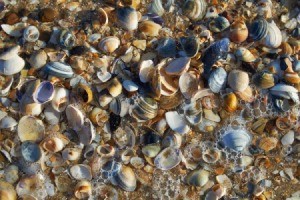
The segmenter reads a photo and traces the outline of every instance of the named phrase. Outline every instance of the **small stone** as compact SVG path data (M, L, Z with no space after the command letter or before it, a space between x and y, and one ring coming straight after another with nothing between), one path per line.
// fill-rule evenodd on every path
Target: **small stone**
M5 18L5 23L10 25L17 24L15 23L19 22L20 18L19 17L16 13L12 12L11 12L7 14Z

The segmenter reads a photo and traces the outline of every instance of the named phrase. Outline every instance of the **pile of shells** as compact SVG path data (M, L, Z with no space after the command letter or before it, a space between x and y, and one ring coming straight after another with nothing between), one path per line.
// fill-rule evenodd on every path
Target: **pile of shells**
M201 199L209 200L226 199L300 199L300 98L300 2L293 0L246 0L236 1L214 0L130 0L76 1L0 0L0 171L0 199L10 200L23 199Z

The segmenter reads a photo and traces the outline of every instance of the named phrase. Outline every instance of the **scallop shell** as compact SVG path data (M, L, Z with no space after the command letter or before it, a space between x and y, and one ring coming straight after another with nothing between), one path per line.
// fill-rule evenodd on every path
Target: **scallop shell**
M112 36L108 36L110 37L106 37L102 39L98 45L99 49L107 53L112 53L117 49L118 49L120 45L120 41L118 37Z
M38 142L42 140L45 134L45 129L44 125L42 121L32 116L23 116L19 121L17 129L18 135L19 138L21 142L28 141L33 141Z
M169 170L175 167L181 162L182 156L180 149L173 147L168 147L163 150L156 156L154 160L154 164L158 169L165 170Z
M233 90L242 92L243 91L248 87L249 83L249 77L247 73L243 71L239 70L231 70L228 76L228 84Z
M24 30L23 34L23 38L28 42L34 42L38 40L40 35L39 30L38 31L37 27L33 26L29 26Z
M138 25L138 15L135 9L131 7L125 7L117 9L117 14L118 22L122 28L123 28L129 31L133 31L133 30L137 29Z
M236 20L231 24L230 31L230 40L236 43L241 43L245 41L247 39L248 35L248 29L244 21L242 20Z
M274 21L272 21L272 22L268 24L268 31L266 36L264 40L264 44L268 47L272 48L276 48L280 46L282 41L282 35L280 30L276 25Z
M71 66L68 65L64 63L58 62L50 62L46 64L43 69L46 74L62 78L71 78L73 75L74 74L72 69Z
M51 102L51 104L54 110L56 110L58 112L63 112L65 110L69 103L69 91L67 89L59 87L57 87L54 92L54 96Z
M212 92L217 93L221 92L219 91L225 88L227 79L227 74L225 70L221 67L220 67L216 69L210 74L208 81L208 85Z
M191 130L183 118L179 115L177 111L168 111L170 112L166 112L165 117L166 115L166 120L170 128L174 131L180 134L185 134Z
M251 38L255 41L259 41L263 39L267 36L268 32L268 27L269 29L268 23L265 19L261 18L260 18L256 20L251 24L251 25L249 29L249 34L250 38Z
M166 66L165 70L168 75L180 75L188 70L190 65L190 58L186 57L181 57L173 60Z
M154 37L158 35L161 28L162 28L161 25L158 24L152 21L144 21L139 24L139 30L147 36Z
M82 180L86 179L87 180L91 180L92 178L91 168L87 165L83 164L76 164L78 165L73 165L70 169L69 171L73 178L75 178L77 180Z
M222 137L222 141L226 147L230 148L231 150L238 151L243 151L247 145L251 142L251 138L249 134L244 130L240 129L236 130L233 129L226 131Z
M26 141L22 143L21 148L21 152L22 156L26 161L31 162L37 162L42 156L42 152L38 144L35 143L31 141Z
M201 187L205 185L209 180L209 172L205 170L193 170L195 171L191 171L185 178L185 182L189 185L194 186L199 186Z
M134 171L129 167L123 165L118 171L114 176L113 174L111 181L113 184L118 186L124 190L127 191L131 192L135 190L136 189L137 183L136 177Z
M254 62L256 59L256 57L247 49L243 47L239 47L235 52L235 54L239 60L250 63L250 62Z
M203 18L206 13L207 4L205 0L186 0L183 5L182 11L183 9L183 14L187 16L189 18L194 21L197 21Z

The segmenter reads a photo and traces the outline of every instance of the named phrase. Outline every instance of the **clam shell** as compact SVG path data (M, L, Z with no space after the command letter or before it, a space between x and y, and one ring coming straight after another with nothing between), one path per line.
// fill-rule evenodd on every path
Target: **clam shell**
M175 167L181 162L182 158L182 154L180 150L180 149L173 147L168 147L163 150L156 156L154 160L154 164L158 169L165 170L169 170Z
M150 13L154 13L160 16L162 16L163 15L165 11L163 7L162 2L161 0L153 0L151 4L148 9L148 10Z
M9 183L13 184L17 182L19 178L19 168L15 165L10 165L4 170L5 176L5 180ZM0 187L1 189L1 185Z
M85 180L81 180L83 181L78 182L75 187L74 196L79 199L83 199L87 198L92 195L92 187L91 183Z
M158 35L160 30L162 27L158 24L152 21L144 21L139 24L139 30L147 36L154 37Z
M112 36L108 36L110 37L106 37L102 39L98 45L99 49L107 53L111 53L115 51L120 45L120 41L118 37Z
M210 148L206 150L202 153L202 159L207 163L215 163L219 160L221 156L221 152L218 149Z
M216 69L210 74L208 81L209 88L210 88L212 92L217 93L218 93L223 89L225 88L227 79L227 75L226 71L222 68L221 67Z
M62 152L62 158L65 160L73 161L78 160L81 156L82 150L78 148L65 148Z
M242 92L243 91L248 87L249 83L249 77L247 73L243 71L239 70L233 70L229 73L228 78L228 84L233 90Z
M31 162L37 162L42 156L42 152L39 146L35 143L31 141L26 141L22 143L21 148L21 152L22 156L26 161Z
M17 55L11 56L13 57L7 60L0 60L0 74L7 75L13 75L20 72L24 67L25 65L25 61L20 57L16 54Z
M285 73L284 78L287 82L292 84L296 84L300 83L300 78L298 74L299 73L293 72L289 73Z
M0 60L9 60L13 58L17 55L18 55L18 54L20 50L20 46L18 45L11 47L4 52L0 54Z
M277 84L273 87L270 89L270 93L276 96L282 97L286 99L291 99L295 102L298 103L299 101L298 90L292 86L281 83L280 83L278 84Z
M141 82L146 83L150 81L155 70L153 61L151 60L143 60L145 61L141 61L139 65L139 78Z
M96 107L95 109L94 107L89 116L89 117L91 121L95 124L99 126L104 124L107 120L108 122L108 116L109 118L107 111Z
M0 96L4 96L8 95L8 94L10 90L14 80L13 76L2 76L0 75L1 84L0 89Z
M228 112L235 112L237 109L238 104L238 100L235 94L234 93L231 93L227 94L224 98L224 109Z
M179 87L180 91L182 94L186 99L190 99L196 92L198 89L199 80L198 80L197 76L190 72L186 72L182 74L179 79Z
M79 164L72 166L69 171L73 178L75 178L77 180L82 180L86 179L87 180L91 180L92 178L91 168L87 165L83 164Z
M41 68L42 67L46 64L48 56L47 55L45 51L41 50L37 51L34 51L31 55L28 61L30 64L32 68L37 69Z
M118 23L119 23L121 27L129 31L133 31L133 30L137 29L138 25L138 15L135 9L131 7L123 7L118 9L117 12Z
M19 22L21 23L17 23L13 25L6 24L2 24L1 27L4 32L9 35L14 37L18 37L22 36L22 31L25 27L26 29L27 24L25 23Z
M49 152L54 153L62 151L65 146L69 141L64 135L58 134L56 135L54 134L49 136L42 141L41 145L45 150Z
M153 99L152 98L144 97L140 96L134 106L130 108L129 113L130 115L139 121L146 121L152 119L157 116L158 107L158 103Z
M174 39L170 38L163 38L158 41L158 45L156 49L157 52L159 56L166 58L169 57L175 57L176 53L176 43ZM157 1L162 1L160 0L154 0Z
M114 156L116 152L115 148L112 146L108 144L103 144L105 145L99 145L97 148L97 152L101 157L102 158L110 158Z
M275 84L275 78L273 74L265 72L264 72L257 74L253 76L253 83L258 87L263 89L267 89L273 87Z
M43 69L46 74L62 78L71 78L73 75L74 74L72 69L71 66L68 65L64 63L58 62L50 62L46 64Z
M122 148L128 147L133 148L136 142L136 133L135 129L132 125L128 124L127 126L127 124L121 127L120 127L114 131L114 133L113 138L116 144L118 145L119 149L124 149Z
M146 156L150 158L152 158L156 156L160 151L161 149L160 145L154 144L150 144L145 146L142 148L142 153Z
M180 75L188 70L190 65L190 58L186 57L182 57L173 60L166 66L165 70L168 75Z
M274 137L264 137L266 138L262 138L259 142L259 147L265 151L267 152L270 151L275 148L278 142L278 139Z
M42 104L48 102L52 100L54 95L54 87L52 83L48 81L42 81L34 92L33 95L33 100L37 103Z
M290 131L281 138L281 141L282 145L289 145L293 144L295 136L294 130L293 132L292 130Z
M90 103L93 99L93 93L92 88L91 86L87 84L79 83L77 87L77 93L83 101L86 104Z
M272 22L268 24L268 31L266 36L264 40L264 44L268 47L272 48L276 48L279 47L282 41L282 35L280 30L276 25L274 21L272 21Z
M198 52L200 48L200 42L199 38L198 38L194 36L190 36L188 37L180 37L179 40L180 43L183 50L184 50L185 56L190 57L195 57Z
M230 23L225 17L219 16L215 18L210 21L209 25L209 29L213 32L218 33L224 31L226 29L230 26Z
M235 52L235 54L239 60L246 62L254 62L256 59L256 57L247 49L243 47L239 47Z
M65 89L66 88L57 87L54 92L54 96L51 102L52 108L58 112L61 112L65 110L69 103L69 90Z
M165 115L166 119L166 120L170 128L174 131L180 134L185 134L190 131L190 129L186 122L182 117L183 116L179 115L177 111L169 111L168 113L167 111Z
M38 31L37 27L33 26L29 26L24 30L23 34L23 38L28 42L34 42L38 40L40 35L39 30Z
M269 29L268 23L265 19L261 18L260 18L256 20L251 24L251 25L249 29L249 34L250 38L251 38L255 41L259 41L263 39L267 36L268 32L268 27Z
M187 16L189 18L194 21L197 21L203 18L206 12L207 4L205 0L186 0L183 5L182 10L183 10L183 14Z
M230 31L230 40L236 43L240 43L245 41L247 39L248 35L248 29L244 21L242 20L236 20L231 24Z
M9 183L4 181L0 181L0 199L11 200L17 200L17 194L14 188L14 186Z
M123 165L118 171L115 175L112 176L112 178L111 182L116 185L123 189L123 190L131 192L135 190L137 185L137 182L135 174L133 170L129 167Z
M1 121L0 125L0 129L12 129L18 124L16 120L13 118L9 116L5 116Z
M82 112L77 108L73 105L68 105L66 109L66 117L67 115L68 124L71 128L78 131L81 130L82 127L84 123L84 116Z
M244 130L240 129L236 130L233 129L226 131L222 137L222 141L226 147L230 148L231 150L238 151L243 151L247 145L249 145L251 138L249 134Z
M23 116L19 121L17 129L18 135L19 138L21 142L27 141L31 141L38 142L42 140L45 134L45 129L44 125L42 121L32 116Z
M191 172L185 177L185 178L186 183L189 185L194 186L198 186L202 187L203 186L208 182L209 178L209 172L205 170L195 170Z
M255 97L253 93L253 89L249 86L242 92L238 92L240 91L235 92L236 96L241 99L247 102L253 102L255 99Z

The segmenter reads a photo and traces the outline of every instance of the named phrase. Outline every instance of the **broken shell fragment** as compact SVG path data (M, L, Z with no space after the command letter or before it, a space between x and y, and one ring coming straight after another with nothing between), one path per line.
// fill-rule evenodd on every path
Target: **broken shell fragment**
M83 199L87 198L92 195L92 187L91 183L85 180L81 180L83 181L78 182L75 187L75 189L74 196L79 199Z
M158 24L152 21L144 21L139 24L139 30L147 36L153 37L157 36L159 32L162 27Z
M188 70L190 65L190 58L185 57L181 57L173 60L166 66L165 70L168 75L180 75Z
M185 15L192 20L195 21L199 20L203 18L206 12L207 4L205 0L185 0L184 4L183 5L183 14Z
M48 81L42 81L34 92L33 95L33 100L37 103L42 104L51 101L54 95L54 87L52 83Z
M66 114L68 121L69 126L75 130L80 130L82 127L84 123L84 116L82 112L77 108L73 105L68 105L66 109Z
M54 93L53 100L52 98L51 104L54 110L58 111L59 112L63 112L65 110L69 103L69 90L65 89L67 88L56 87Z
M240 43L245 41L247 39L248 35L248 29L244 21L242 20L236 20L231 24L230 31L230 40L236 43Z

